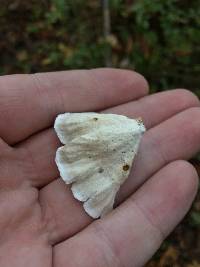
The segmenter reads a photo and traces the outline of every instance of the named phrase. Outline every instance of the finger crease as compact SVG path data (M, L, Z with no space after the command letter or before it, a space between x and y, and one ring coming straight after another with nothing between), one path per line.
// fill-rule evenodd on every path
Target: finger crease
M93 225L93 226L95 229L95 235L97 235L98 239L104 243L108 249L104 249L103 253L104 253L105 262L107 263L107 266L124 267L126 267L125 266L121 260L119 256L119 253L115 247L114 248L113 241L110 239L109 235L101 225L101 223L97 222L96 221ZM110 261L108 258L108 254L112 259L110 264ZM102 247L104 247L103 245Z
M148 214L145 210L141 205L139 205L138 201L132 197L129 198L132 203L136 209L137 210L139 211L147 222L149 226L153 229L154 229L155 232L158 233L158 242L161 243L166 237L165 233L162 230L152 219L150 215L149 217Z
M34 186L35 186L34 183L34 177L37 177L37 172L36 174L37 167L35 163L34 158L29 148L27 147L29 146L24 146L23 149L26 153L27 154L27 158L31 159L29 160L30 162L30 169L31 169L30 173L33 173L33 177L31 178L30 179L31 185Z

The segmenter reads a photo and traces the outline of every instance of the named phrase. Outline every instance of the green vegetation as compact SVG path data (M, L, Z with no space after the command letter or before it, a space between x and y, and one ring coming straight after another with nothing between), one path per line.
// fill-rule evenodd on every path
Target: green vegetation
M1 53L0 62L0 74L25 73L68 69L101 67L105 66L106 56L110 54L112 66L116 67L133 69L143 74L150 83L152 92L179 87L187 88L200 96L199 84L200 68L200 0L156 0L152 1L146 0L138 0L134 1L128 0L110 0L111 28L111 34L108 39L103 36L103 21L101 1L93 0L80 0L0 0L0 49ZM168 266L185 267L200 266L200 193L190 213L184 221L171 235L154 258L147 266L162 267Z

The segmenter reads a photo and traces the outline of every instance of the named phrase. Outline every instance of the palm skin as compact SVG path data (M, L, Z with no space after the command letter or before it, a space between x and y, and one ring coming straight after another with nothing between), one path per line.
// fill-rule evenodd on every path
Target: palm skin
M104 267L134 267L143 266L157 250L165 237L169 234L186 213L190 206L197 190L198 180L197 174L193 167L186 161L200 149L200 105L198 100L193 94L186 90L178 89L147 96L148 90L148 84L141 75L130 71L109 69L97 69L88 71L75 71L29 75L17 75L0 77L0 193L0 231L1 235L0 250L0 266L7 267L65 267ZM97 111L122 114L132 117L142 117L148 130L143 137L140 148L129 178L120 190L116 200L116 209L110 214L102 219L94 221L86 215L80 203L73 198L69 188L59 178L59 174L54 161L56 150L60 145L53 129L53 125L56 115L66 112L81 112L84 111Z

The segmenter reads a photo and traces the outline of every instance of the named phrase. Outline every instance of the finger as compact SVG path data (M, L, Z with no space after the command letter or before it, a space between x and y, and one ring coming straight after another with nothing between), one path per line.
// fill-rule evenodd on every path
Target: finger
M42 224L41 211L38 202L38 191L34 188L28 187L27 185L18 187L10 186L5 189L1 187L0 196L0 233L1 237L0 252L0 266L3 267L43 267L52 266L52 247L48 243L47 235L45 233Z
M194 169L189 163L182 161L178 161L168 165L157 173L147 182L131 197L111 214L104 218L96 221L83 231L77 235L54 247L54 262L55 266L63 267L67 265L69 266L89 266L117 266L136 267L143 266L157 250L166 236L170 233L187 212L197 191L198 177Z
M127 103L119 105L116 107L109 108L104 111L106 113L112 113L121 114L125 115L129 117L136 118L141 117L143 120L146 128L149 129L176 114L188 108L193 107L200 107L200 102L196 95L185 89L178 89L174 90L166 91L160 93L149 95L137 100L132 103Z
M150 128L156 125L162 121L167 119L175 114L193 106L198 106L199 102L197 98L192 94L189 91L177 89L177 90L160 93L142 98L142 99L119 106L113 108L105 111L106 112L122 114L127 115L132 118L137 117L142 117L147 128ZM60 144L54 130L50 129L45 132L40 133L36 135L24 142L20 144L20 153L24 153L26 160L31 161L29 165L30 167L31 163L33 167L29 173L32 175L28 178L32 180L34 186L43 186L49 183L59 175L57 168L55 164L55 153L56 149L60 146Z
M135 168L132 169L132 176L135 179L130 179L126 181L123 185L121 189L120 194L117 199L121 202L142 184L146 179L168 163L175 160L182 159L189 159L193 156L200 151L200 142L197 140L200 140L200 123L199 119L200 113L200 108L195 107L187 110L175 116L171 119L167 120L156 127L148 131L143 139L141 143L140 149L135 160L134 164Z
M55 118L60 113L67 112L97 110L123 103L138 98L147 94L148 90L148 86L146 80L140 75L131 71L112 69L97 69L93 70L67 71L60 72L44 73L32 75L16 75L0 77L0 135L7 143L12 144L20 141L41 130L51 126Z
M200 112L200 108L194 108L183 112L149 130L142 140L138 155L134 161L134 165L129 177L120 190L116 200L117 205L123 201L153 174L170 162L179 159L186 159L191 157L195 153L200 150L200 124L199 120ZM44 187L40 192L40 201L43 208L44 217L48 225L49 218L56 221L56 224L49 224L52 242L58 242L76 233L89 224L91 220L84 211L81 203L72 198L72 194L68 186L67 187L61 179L59 179ZM68 223L69 217L73 223Z

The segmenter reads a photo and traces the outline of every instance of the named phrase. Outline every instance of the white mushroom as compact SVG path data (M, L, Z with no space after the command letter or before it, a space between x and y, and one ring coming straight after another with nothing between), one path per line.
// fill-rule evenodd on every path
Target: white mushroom
M58 137L64 145L57 150L56 155L56 162L62 179L68 184L72 184L72 192L75 198L80 201L84 202L83 206L85 210L91 217L96 218L100 217L108 213L112 210L116 194L120 187L129 175L132 163L137 151L143 133L145 132L145 128L141 120L137 120L131 119L125 116L112 114L101 114L92 112L90 113L67 113L59 115L56 119L54 127Z

